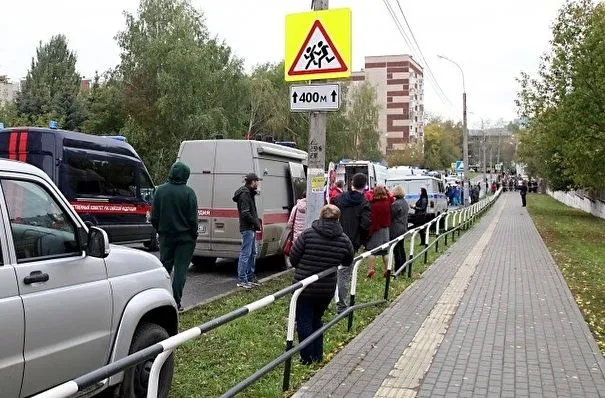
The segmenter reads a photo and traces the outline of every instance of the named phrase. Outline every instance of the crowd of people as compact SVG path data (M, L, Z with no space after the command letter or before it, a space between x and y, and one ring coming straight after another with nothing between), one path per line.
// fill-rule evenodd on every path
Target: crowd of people
M415 211L414 216L415 225L424 225L428 204L427 191L422 187L419 200L411 206L406 202L404 189L399 185L391 191L384 185L379 185L371 190L366 189L368 182L366 175L360 173L352 177L352 190L343 191L344 183L340 180L329 189L328 203L321 209L319 220L314 221L309 229L304 229L307 206L307 200L304 194L298 200L291 212L288 224L292 231L293 243L289 258L290 265L295 268L294 281L300 281L321 271L340 265L345 266L335 274L328 276L306 288L301 295L297 304L296 319L297 330L300 342L322 327L322 317L334 295L335 289L338 297L337 312L341 313L348 308L352 264L355 253L363 247L367 250L373 250L407 232L410 207ZM301 352L301 362L305 364L323 361L323 340L321 336ZM403 241L394 249L394 269L398 269L407 261ZM367 277L372 279L377 271L376 256L370 256ZM375 253L383 259L383 277L386 277L387 251ZM421 234L421 244L426 238Z

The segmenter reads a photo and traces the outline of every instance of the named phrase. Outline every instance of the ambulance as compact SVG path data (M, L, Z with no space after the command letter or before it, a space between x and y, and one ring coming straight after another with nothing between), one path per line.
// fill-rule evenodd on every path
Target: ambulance
M258 258L281 255L280 240L287 223L290 212L306 188L306 170L307 152L298 149L269 142L246 140L215 139L187 141L181 143L177 159L190 167L192 173L187 184L196 192L199 218L198 235L193 261L194 265L203 268L212 266L217 258L238 259L241 243L237 205L232 199L235 191L244 184L244 175L253 172L261 178L260 187L255 199L262 228L256 234Z

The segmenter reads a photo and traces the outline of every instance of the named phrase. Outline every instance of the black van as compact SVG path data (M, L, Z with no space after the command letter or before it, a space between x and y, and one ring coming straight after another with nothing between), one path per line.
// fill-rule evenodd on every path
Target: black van
M129 243L142 242L150 249L157 250L157 235L150 222L151 201L155 187L142 161L132 147L120 135L114 138L90 135L76 132L46 128L25 127L0 129L0 157L29 163L41 169L48 174L83 220L103 228L108 233L110 241L114 243Z

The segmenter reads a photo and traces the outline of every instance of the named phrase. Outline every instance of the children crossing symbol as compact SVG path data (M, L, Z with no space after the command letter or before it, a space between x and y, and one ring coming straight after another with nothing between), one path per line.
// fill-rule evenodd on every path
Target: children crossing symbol
M315 20L306 38L288 72L290 76L324 73L347 72L348 68L329 36L322 24L320 20Z

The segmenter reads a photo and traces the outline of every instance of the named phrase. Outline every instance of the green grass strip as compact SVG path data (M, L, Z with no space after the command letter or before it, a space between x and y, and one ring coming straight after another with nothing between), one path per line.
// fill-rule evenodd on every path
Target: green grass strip
M583 315L601 351L605 354L605 220L596 217L586 212L569 207L557 201L549 196L532 194L528 196L528 210L540 234L566 280Z

